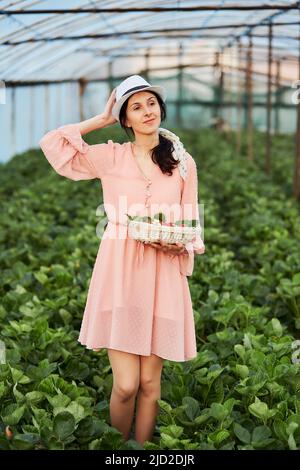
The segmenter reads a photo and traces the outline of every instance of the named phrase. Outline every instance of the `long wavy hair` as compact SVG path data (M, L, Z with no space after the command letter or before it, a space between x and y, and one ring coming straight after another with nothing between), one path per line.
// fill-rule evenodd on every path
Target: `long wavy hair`
M173 143L168 139L160 134L159 135L159 144L152 149L151 154L151 158L153 162L159 166L162 172L171 176L173 174L172 170L178 166L179 162L172 157L172 152L174 149ZM131 127L125 126L126 118L126 114L128 103L128 98L123 104L120 110L119 118L121 127L124 129L129 138L134 137L134 132ZM161 113L161 121L163 121L167 118L166 106L164 102L160 96L152 90L148 92L151 93L157 98L160 107Z

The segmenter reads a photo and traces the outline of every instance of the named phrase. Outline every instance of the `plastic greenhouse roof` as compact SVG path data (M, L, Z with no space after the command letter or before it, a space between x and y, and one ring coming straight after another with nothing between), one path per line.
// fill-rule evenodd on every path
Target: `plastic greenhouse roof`
M233 63L239 41L244 46L248 45L250 32L253 40L253 58L256 63L267 63L269 22L273 24L272 54L274 59L283 59L296 74L293 79L298 78L298 69L300 18L300 3L291 0L271 1L252 0L235 2L227 0L181 1L147 1L139 2L126 0L112 1L73 0L55 1L20 0L16 1L0 1L0 39L1 49L0 78L6 82L52 82L83 79L90 80L118 78L126 74L140 73L146 66L145 55L149 52L149 73L168 73L180 63L201 69L214 66L216 52L223 52L222 63L228 66ZM286 74L286 81L291 77L290 72ZM179 58L180 48L183 54ZM243 61L247 57L244 51Z

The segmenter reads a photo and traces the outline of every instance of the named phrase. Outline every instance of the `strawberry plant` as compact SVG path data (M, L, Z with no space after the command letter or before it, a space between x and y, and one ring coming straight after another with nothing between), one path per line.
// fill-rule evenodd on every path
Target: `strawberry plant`
M206 255L195 257L194 275L188 279L193 304L198 354L194 360L183 363L168 361L164 363L159 411L152 441L144 444L143 448L151 450L175 449L192 450L300 450L300 366L294 346L299 336L299 250L300 228L299 206L282 189L286 182L284 170L291 155L293 136L275 137L272 143L277 179L273 180L263 174L259 161L251 163L241 155L236 155L234 145L220 134L208 129L203 133L174 129L175 133L182 136L189 153L195 158L199 172L199 194L205 206ZM2 200L1 240L2 246L0 261L1 270L0 345L0 449L90 449L142 449L133 437L126 443L119 432L110 424L109 403L113 382L111 369L106 352L86 351L77 341L89 281L98 247L98 241L94 234L97 221L93 209L87 211L87 199L93 208L99 204L97 181L72 182L55 175L45 162L40 149L12 158L3 168L0 196ZM163 213L157 213L153 218L128 215L129 220L143 220L147 222L166 223ZM102 129L97 141L105 141L106 131ZM174 223L184 226L194 222L182 220ZM256 140L258 151L263 135ZM97 142L96 136L91 136L91 143ZM107 138L113 138L109 128ZM116 132L115 140L122 139Z

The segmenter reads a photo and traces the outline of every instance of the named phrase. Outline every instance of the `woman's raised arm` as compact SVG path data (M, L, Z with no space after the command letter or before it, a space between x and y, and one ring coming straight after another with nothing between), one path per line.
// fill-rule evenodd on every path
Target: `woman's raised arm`
M84 180L98 178L102 178L110 164L114 156L114 144L112 140L108 140L108 143L89 145L83 140L82 135L97 129L106 127L117 122L111 115L111 109L114 103L115 97L115 90L113 90L106 105L103 113L78 123L65 125L46 133L39 142L39 144L45 156L55 171L59 174L73 180Z

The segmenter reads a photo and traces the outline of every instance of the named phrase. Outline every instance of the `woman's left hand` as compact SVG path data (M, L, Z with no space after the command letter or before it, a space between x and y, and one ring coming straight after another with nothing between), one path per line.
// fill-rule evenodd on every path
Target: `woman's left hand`
M184 253L188 253L186 249L184 244L180 243L174 243L170 244L160 240L157 242L144 242L146 246L151 246L160 250L167 253L175 255L179 255Z

